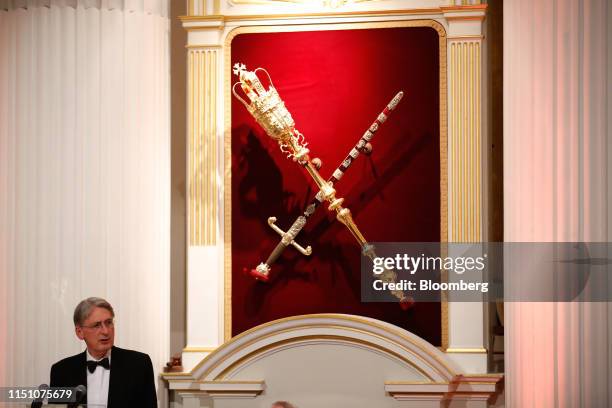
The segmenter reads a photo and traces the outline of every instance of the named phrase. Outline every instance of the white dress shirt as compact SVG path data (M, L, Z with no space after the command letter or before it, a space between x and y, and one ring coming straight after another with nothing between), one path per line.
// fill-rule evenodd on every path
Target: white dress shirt
M110 369L106 369L101 366L97 366L94 372L92 374L87 368L87 403L88 407L107 407L110 373ZM111 355L111 349L106 355L100 359L96 359L90 355L89 351L86 352L87 361L99 361L107 357L110 363Z

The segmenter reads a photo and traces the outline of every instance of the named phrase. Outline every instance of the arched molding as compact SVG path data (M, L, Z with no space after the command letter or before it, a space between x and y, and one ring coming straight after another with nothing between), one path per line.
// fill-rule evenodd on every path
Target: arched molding
M384 356L419 372L425 382L438 383L447 383L452 381L458 371L457 367L438 349L419 337L394 325L374 319L359 316L336 314L317 314L286 318L260 325L233 338L208 355L189 373L166 376L172 388L193 389L194 383L205 384L211 382L232 381L241 371L255 360L265 358L274 353L293 347L305 347L316 344L338 344L350 347L356 347Z

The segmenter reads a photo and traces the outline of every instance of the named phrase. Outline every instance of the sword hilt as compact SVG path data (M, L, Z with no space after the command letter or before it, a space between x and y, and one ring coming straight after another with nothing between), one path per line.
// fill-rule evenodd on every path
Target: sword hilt
M305 216L299 216L294 222L287 232L284 231L276 225L277 217L268 217L268 225L281 236L281 240L277 245L266 261L250 271L250 275L256 279L265 282L269 280L270 267L280 256L286 247L290 245L296 248L301 254L308 256L312 254L312 249L310 245L305 248L296 242L295 238L307 222Z
M308 256L312 254L312 249L310 245L305 248L303 247L295 241L295 238L304 226L306 223L306 218L300 215L286 233L275 224L278 218L274 217L269 217L268 222L269 226L281 236L281 242L285 247L291 245L297 249L301 254Z

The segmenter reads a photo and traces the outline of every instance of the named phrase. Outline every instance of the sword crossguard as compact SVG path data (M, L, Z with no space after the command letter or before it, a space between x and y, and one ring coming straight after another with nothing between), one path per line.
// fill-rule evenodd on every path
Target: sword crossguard
M268 222L269 226L281 236L281 240L284 245L287 246L291 245L297 249L301 253L306 256L312 255L312 249L310 245L305 248L303 247L295 241L295 237L296 237L306 223L306 218L302 216L297 219L287 232L284 231L276 225L277 217L269 217Z

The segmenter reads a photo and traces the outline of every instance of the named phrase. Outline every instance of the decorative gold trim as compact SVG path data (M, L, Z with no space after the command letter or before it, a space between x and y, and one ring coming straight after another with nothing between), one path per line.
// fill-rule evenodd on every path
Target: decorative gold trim
M448 41L470 41L468 40L481 41L485 39L484 35L462 35L464 36L447 37Z
M211 14L209 15L184 15L176 17L183 23L194 22L203 22L218 21L222 22L229 21L228 18L239 17L244 17L241 15L235 16L231 16L219 14ZM255 15L250 16L255 18Z
M476 158L480 164L476 168L476 186L477 208L476 240L483 240L481 223L482 221L480 213L482 206L482 175L481 177L482 169L481 149L482 145L482 123L481 119L482 109L482 102L481 93L482 77L481 68L482 70L481 51L481 43L478 43L476 47L476 80L475 78L476 85L476 133Z
M183 22L202 22L214 20L225 22L252 20L267 20L290 19L305 19L322 18L365 17L386 16L431 15L441 15L443 11L441 8L423 8L419 9L390 10L335 12L307 13L299 14L298 13L276 14L246 15L221 15L217 14L196 16L192 15L182 16L177 17ZM190 26L185 28L189 30ZM365 22L363 24L370 24Z
M384 384L387 385L448 385L451 383L449 382L439 382L417 381L385 381Z
M435 401L437 402L443 400L446 392L440 392L434 391L430 392L425 391L421 392L410 393L404 392L389 392L390 395L396 400L400 401L406 399L406 396L408 396L412 399L417 399L421 401L425 400L426 401Z
M188 133L189 137L188 168L188 185L189 191L188 214L189 246L197 246L216 245L218 188L216 180L217 164L217 115L216 111L217 83L217 48L211 49L202 49L190 48L188 53L189 79L188 88L189 114Z
M486 348L447 348L447 349L443 351L449 354L485 354L488 352Z
M472 37L466 40L450 42L450 56L452 69L450 75L450 97L452 105L450 127L452 131L450 136L452 168L452 189L451 193L452 201L450 205L452 242L478 242L482 240L481 212L482 202L481 193L482 189L481 182L482 167L481 146L481 40Z
M231 42L235 36L245 33L287 32L386 28L403 27L430 27L436 30L439 36L439 68L440 140L440 242L448 242L448 159L447 140L448 136L447 105L447 43L446 32L443 26L435 20L410 20L405 21L346 23L303 25L271 26L238 27L229 32L225 40L225 53L224 72L230 72L231 66ZM231 298L231 170L231 79L229 75L224 75L224 83L225 123L224 138L225 166L224 175L224 238L224 275L225 279L224 294L224 337L225 343L231 339L231 313L232 309ZM444 348L448 348L448 305L445 301L441 303L441 343Z
M484 15L477 15L475 16L445 16L446 20L449 21L484 21L485 17Z
M189 372L164 372L159 374L162 376L160 377L164 378L168 377L172 377L173 380L187 380L191 379L191 373Z
M221 49L222 47L221 45L213 44L189 44L185 45L185 48L190 49Z
M506 376L502 373L467 373L465 374L461 374L462 379L463 378L490 378L494 379L494 378L498 379L502 379Z
M439 145L440 151L440 242L444 243L448 242L448 118L447 63L447 46L446 31L442 32L438 29L439 39L439 81L440 131L439 129L440 137ZM449 344L449 315L447 297L443 291L441 301L441 345L445 350Z
M483 3L483 4L468 5L452 6L443 6L439 8L444 12L466 11L471 10L469 11L479 10L486 11L488 5Z
M496 381L490 380L492 381L461 381L460 384L479 385L493 385L498 383L500 381ZM476 391L476 393L480 393L478 392ZM480 394L482 392L481 390Z
M192 352L196 353L207 352L212 352L218 348L219 347L185 347L184 349L183 347L183 352L186 353Z
M194 54L188 53L187 57L188 59L188 149L187 172L189 178L194 174L194 159L193 155L194 149L193 142L194 144L194 108L196 97L195 98L194 80L195 76L194 72L195 68ZM194 239L194 233L191 227L191 220L195 217L193 205L195 198L194 189L188 187L188 194L189 200L187 205L188 211L188 221L187 225L188 235L188 242L191 243Z

